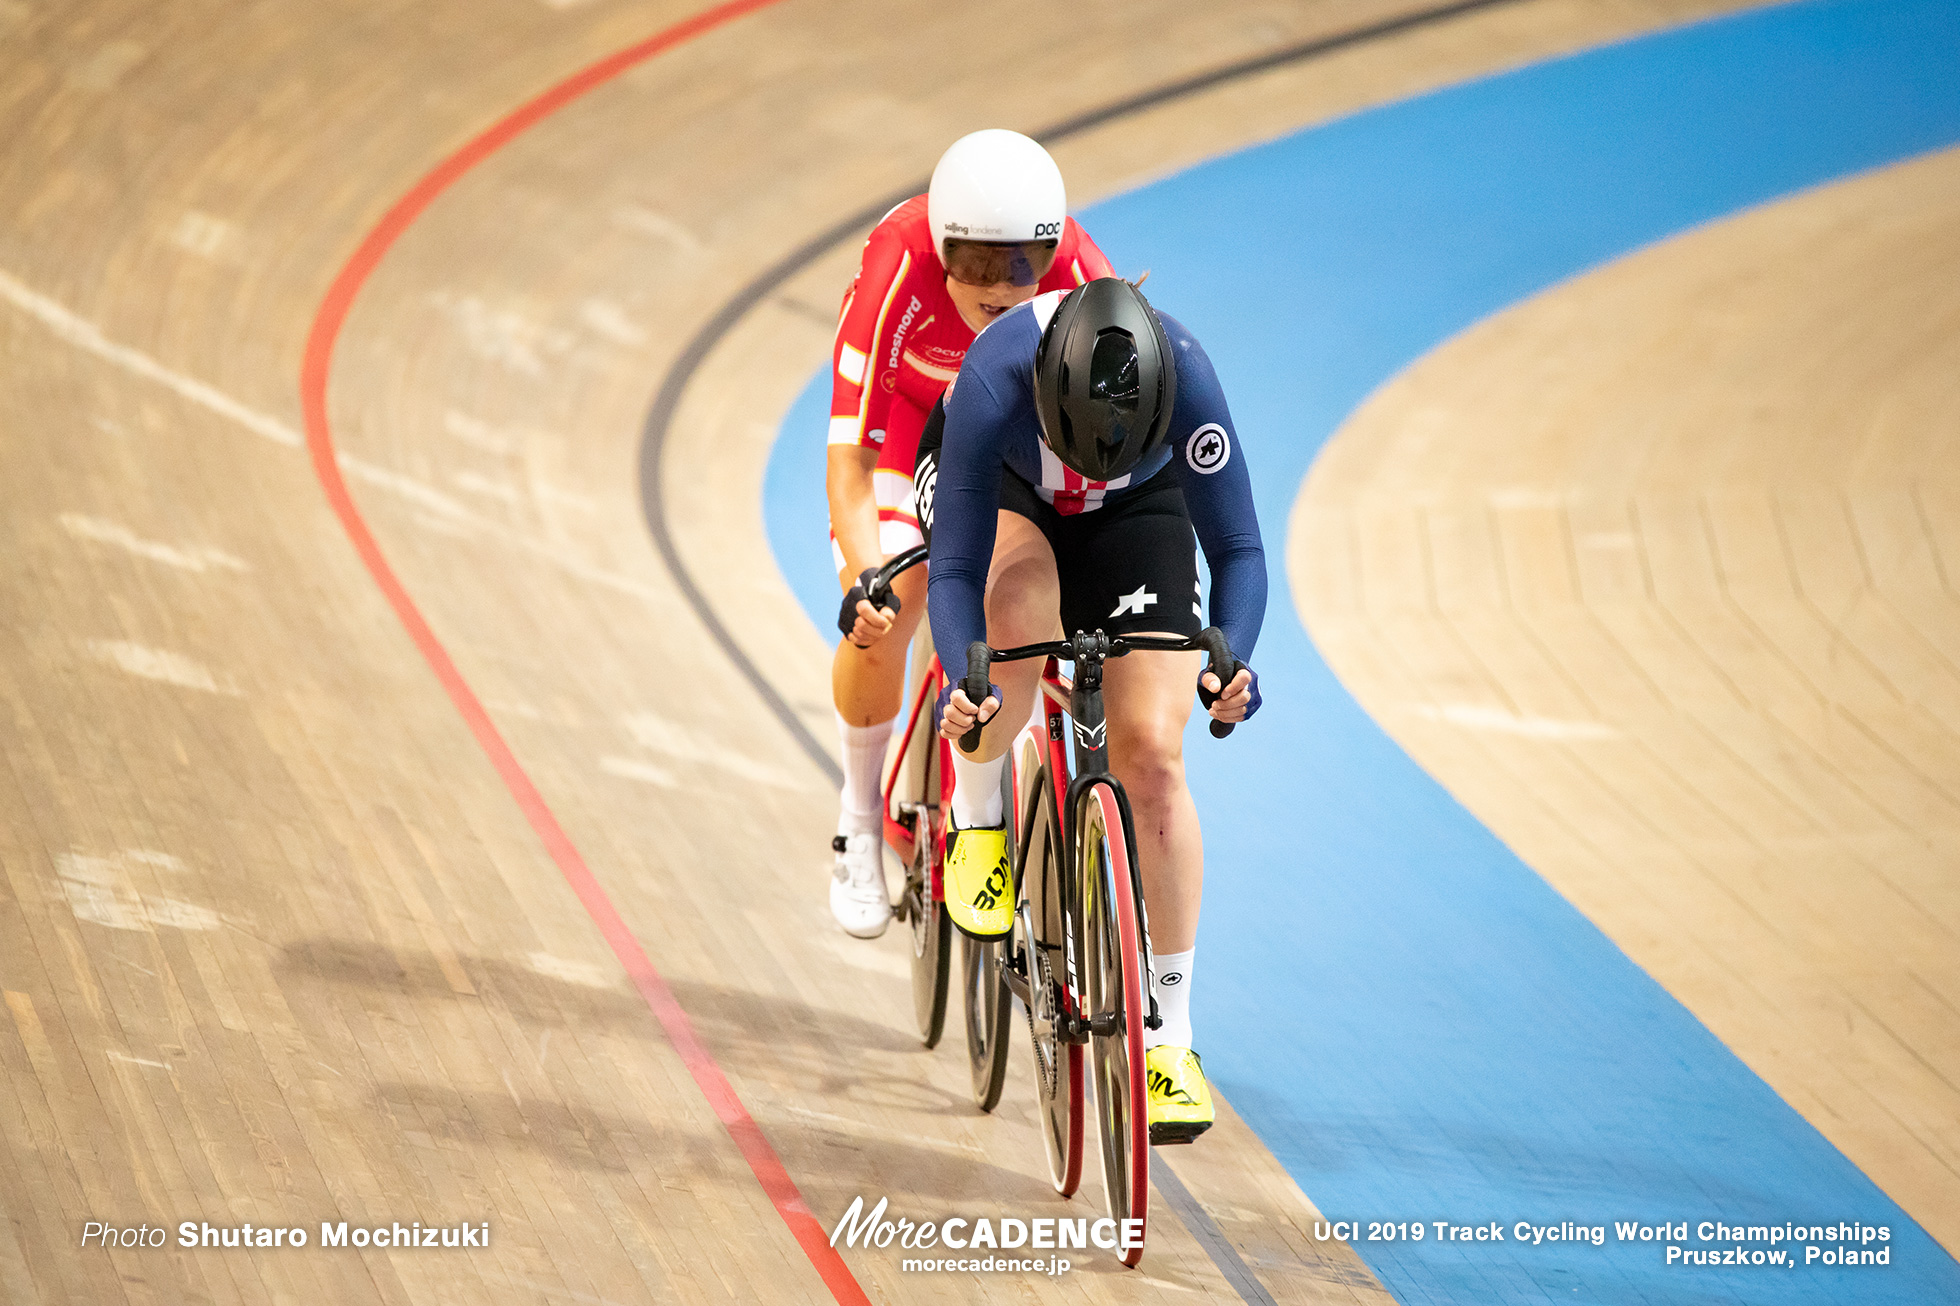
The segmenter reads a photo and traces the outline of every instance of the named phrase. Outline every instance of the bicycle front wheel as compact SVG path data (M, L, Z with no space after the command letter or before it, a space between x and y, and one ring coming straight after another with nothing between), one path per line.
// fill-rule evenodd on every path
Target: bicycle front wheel
M1022 859L1024 895L1015 935L1021 945L1033 1001L1027 1010L1038 1113L1053 1186L1063 1197L1072 1196L1080 1184L1084 1133L1084 1085L1082 1047L1061 1037L1060 1023L1079 1012L1063 905L1065 897L1063 852L1050 772L1044 767L1037 770L1027 800Z
M1015 940L1011 938L982 943L962 934L962 985L972 1087L977 1107L984 1112L992 1112L998 1104L1005 1080L1012 994L1002 970ZM1011 815L1014 810L1013 766L1002 767L1002 809ZM1008 854L1010 861L1016 854L1016 828L1010 823Z
M925 1048L935 1047L943 1034L950 974L951 924L942 904L932 895L930 859L935 841L928 835L919 838L913 864L908 870L904 901L910 928L912 985L915 1019Z
M1106 782L1092 785L1078 794L1074 824L1077 885L1082 905L1078 956L1083 970L1085 1014L1091 1023L1090 1049L1106 1206L1117 1227L1119 1258L1130 1267L1140 1261L1147 1216L1149 1146L1143 1039L1142 936L1126 822L1117 789Z
M943 742L930 734L924 740L925 758L918 781L912 857L897 910L910 927L912 992L917 1026L925 1048L935 1048L943 1034L949 989L952 923L935 888L943 845L943 810L939 792L944 771Z

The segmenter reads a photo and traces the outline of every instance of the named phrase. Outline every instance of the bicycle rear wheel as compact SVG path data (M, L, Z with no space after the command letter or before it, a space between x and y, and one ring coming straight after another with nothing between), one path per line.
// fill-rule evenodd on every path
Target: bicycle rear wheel
M1081 791L1076 799L1074 862L1082 905L1080 957L1083 974L1085 1011L1092 1024L1090 1047L1106 1204L1110 1218L1117 1222L1119 1258L1129 1267L1139 1263L1147 1217L1148 1172L1147 1103L1144 1071L1141 930L1122 802L1112 784L1103 781Z
M1079 1010L1068 960L1063 853L1050 771L1043 766L1029 787L1023 829L1022 875L1025 888L1015 934L1027 967L1032 1004L1027 1009L1038 1116L1054 1188L1064 1197L1075 1194L1081 1179L1084 1127L1084 1089L1081 1045L1060 1038L1058 1020Z
M984 1112L992 1112L1000 1101L1005 1078L1012 995L1001 976L1000 967L1008 945L1007 940L981 942L961 934L962 974L967 1038L973 1094L977 1107Z
M961 934L962 972L966 1033L973 1091L977 1107L989 1113L998 1105L1006 1075L1012 994L1001 969L1016 941L1013 937L983 943ZM1014 812L1013 766L1002 767L1003 810L1009 817L1007 854L1011 862L1016 855L1016 828L1010 823Z

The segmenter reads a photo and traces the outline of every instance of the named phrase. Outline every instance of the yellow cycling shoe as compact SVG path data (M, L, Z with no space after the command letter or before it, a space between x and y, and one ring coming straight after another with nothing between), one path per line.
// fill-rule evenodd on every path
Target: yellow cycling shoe
M949 826L943 879L945 907L953 924L966 934L982 941L1002 938L1010 932L1015 910L1014 875L1008 853L1006 832L1002 827L978 827L964 830Z
M1190 1143L1214 1123L1214 1107L1198 1055L1191 1048L1161 1045L1146 1051L1146 1076L1150 1141L1152 1145Z

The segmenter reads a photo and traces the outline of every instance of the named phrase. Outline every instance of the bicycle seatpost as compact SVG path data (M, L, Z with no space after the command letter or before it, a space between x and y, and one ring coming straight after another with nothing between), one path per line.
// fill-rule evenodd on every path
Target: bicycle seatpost
M969 645L967 653L968 670L962 684L965 694L977 711L988 696L993 650L982 641L975 641ZM976 722L959 740L962 751L971 753L977 750L983 727L976 717Z
M1243 665L1231 652L1223 632L1215 626L1204 629L1193 641L1209 656L1209 671L1217 678L1222 694ZM1222 739L1232 734L1235 724L1212 720L1209 727L1212 737ZM1205 699L1207 708L1218 695L1211 695Z

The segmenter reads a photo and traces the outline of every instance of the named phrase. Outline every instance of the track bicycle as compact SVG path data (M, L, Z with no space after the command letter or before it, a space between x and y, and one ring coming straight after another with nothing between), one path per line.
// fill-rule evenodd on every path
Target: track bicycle
M943 1035L950 985L953 928L944 908L942 874L949 805L953 786L950 743L939 738L933 707L947 680L932 646L929 623L921 622L912 647L908 706L896 753L882 787L884 840L905 870L893 907L894 916L908 925L911 945L910 972L916 1025L926 1048L935 1048ZM1011 1015L1011 996L996 980L997 946L959 935L967 1044L976 1102L985 1112L995 1109L1004 1083L1005 1062L992 1054ZM927 559L927 548L921 544L893 556L866 581L865 598L877 608L890 600L892 580ZM1013 809L1012 772L1003 777L1004 804ZM1017 831L1009 824L1009 856L1013 855Z
M951 743L938 737L933 707L947 680L932 646L929 622L921 622L913 641L909 706L893 765L883 787L885 841L906 871L892 911L909 926L912 941L911 972L915 1017L925 1047L933 1048L942 1037L950 986L952 925L944 910L942 878L948 804L952 793ZM1012 995L998 983L999 946L959 935L967 1046L976 1102L984 1112L996 1108L1004 1083L1006 1063L993 1052L1011 1018ZM898 553L868 579L865 597L876 607L885 606L895 576L927 559L924 545ZM1003 776L1003 809L1016 810L1013 770ZM1009 857L1018 843L1018 823L1009 821Z
M896 757L882 788L884 842L896 855L905 872L893 907L894 916L908 925L911 945L911 974L915 1019L925 1047L936 1047L943 1033L949 985L952 926L943 906L942 872L946 825L953 783L949 744L938 737L932 708L946 679L932 647L929 626L921 621L913 643L910 702ZM865 597L877 609L889 603L893 578L927 559L927 547L921 544L897 554L877 570L865 586Z
M964 689L970 702L986 700L991 663L1044 657L1039 708L1011 748L1015 809L1010 846L1022 888L1011 933L996 944L972 944L966 1000L985 1017L967 1021L976 1092L991 1083L995 1102L1005 1070L1009 997L1018 998L1025 1011L1033 1053L1038 1114L1054 1187L1068 1197L1080 1184L1084 1135L1083 1048L1089 1048L1106 1208L1119 1230L1147 1228L1149 1130L1142 1032L1162 1025L1150 987L1151 953L1131 809L1121 784L1108 770L1102 670L1106 660L1136 651L1204 651L1222 688L1240 669L1221 631L1210 627L1191 639L1078 632L1072 638L997 651L978 641L970 646ZM1129 1267L1141 1260L1142 1238L1117 1252ZM978 747L978 724L959 741L964 751ZM1212 721L1213 737L1229 736L1233 725ZM1073 736L1076 768L1071 776L1066 740ZM1073 662L1073 678L1062 677L1061 660Z
M961 936L967 1044L976 1104L986 1112L997 1106L1005 1077L1011 1009L1018 998L1029 1028L1039 1118L1053 1186L1066 1198L1080 1185L1085 1127L1084 1047L1090 1047L1107 1209L1112 1219L1147 1221L1148 1137L1142 1030L1161 1025L1151 995L1148 929L1128 799L1108 769L1102 693L1102 663L1132 651L1204 651L1221 687L1240 669L1220 630L1209 628L1193 639L1078 632L1072 639L997 651L978 641L970 647L965 688L971 702L985 701L991 663L1045 657L1039 709L1014 740L1005 774L1008 854L1016 866L1020 897L1011 934L992 943ZM934 1048L943 1034L950 977L951 922L944 909L942 867L953 783L949 742L939 738L932 708L947 680L923 622L913 648L915 681L895 763L884 787L886 840L907 870L893 912L911 927L914 1013L925 1046ZM924 545L897 554L874 574L865 590L874 607L884 606L894 577L927 558ZM1118 1253L1127 1266L1141 1260L1141 1239ZM1070 775L1068 718L1074 717L1075 773ZM978 746L978 726L959 742L967 752ZM1223 739L1234 727L1213 720L1210 733ZM1072 680L1059 671L1062 659L1076 666Z

